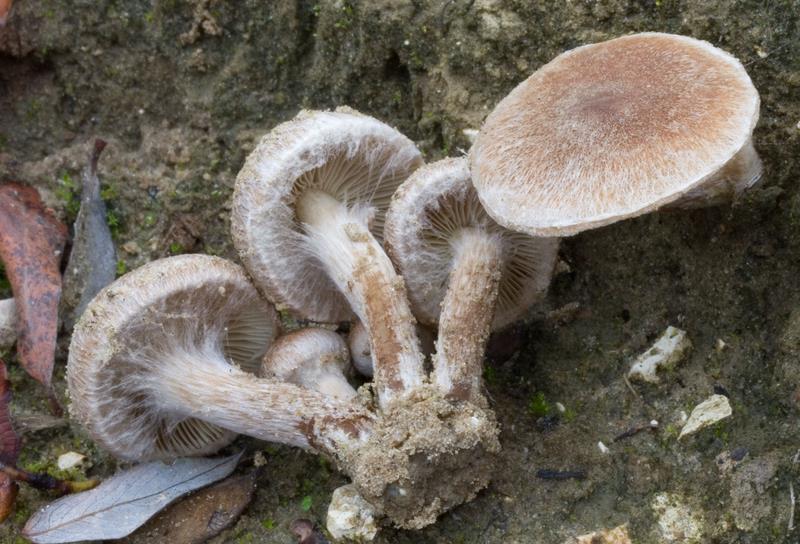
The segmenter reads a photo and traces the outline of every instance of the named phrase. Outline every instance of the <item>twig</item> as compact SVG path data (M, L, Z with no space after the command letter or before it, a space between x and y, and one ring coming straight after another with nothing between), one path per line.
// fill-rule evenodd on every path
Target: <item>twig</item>
M794 525L795 505L796 501L795 500L795 496L793 484L790 480L789 484L790 496L790 501L791 507L789 520L788 525L788 532L792 532L794 529Z
M617 442L624 439L631 437L645 430L656 430L658 427L658 422L655 420L653 420L648 423L643 425L635 426L629 429L614 437L613 442Z
M95 487L99 484L99 480L87 480L81 482L57 479L47 474L32 473L14 466L0 462L0 471L6 474L13 480L18 482L21 481L26 483L37 489L46 490L54 490L63 494L84 491Z
M587 476L586 471L582 470L566 471L560 471L548 469L541 469L536 472L536 477L541 479L550 480L561 480L576 479L581 480L586 479Z

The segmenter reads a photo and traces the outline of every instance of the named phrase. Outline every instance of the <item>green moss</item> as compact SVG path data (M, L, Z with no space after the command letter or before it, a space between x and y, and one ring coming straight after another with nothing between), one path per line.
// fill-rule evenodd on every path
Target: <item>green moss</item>
M528 412L534 416L541 417L548 415L551 411L551 407L545 397L544 393L538 392L530 399L528 406Z
M118 240L120 235L121 229L121 224L120 219L117 213L112 209L107 209L106 220L113 240Z
M157 214L152 211L146 213L144 217L143 225L145 228L149 228L155 225L157 221Z
M73 222L80 208L80 189L78 184L68 172L63 172L59 177L57 181L57 185L54 191L55 196L63 203L65 211L70 222Z
M498 381L498 377L496 369L490 365L485 365L483 371L483 379L487 385L495 385Z
M300 503L300 509L305 512L306 512L310 511L313 505L313 499L311 495L307 495L302 498L302 499Z

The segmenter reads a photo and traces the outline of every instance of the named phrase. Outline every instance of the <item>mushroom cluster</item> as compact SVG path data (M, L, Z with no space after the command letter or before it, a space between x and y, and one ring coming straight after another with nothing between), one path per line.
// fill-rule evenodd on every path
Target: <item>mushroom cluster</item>
M344 107L333 111L304 111L264 136L237 176L232 209L233 238L244 268L216 257L189 255L158 260L127 274L99 293L77 324L70 349L68 372L72 414L102 446L124 459L137 460L208 454L227 444L238 433L304 448L330 457L353 482L344 496L403 528L421 528L452 507L472 499L489 482L499 449L498 426L480 382L488 334L518 319L545 294L557 259L558 238L666 206L709 205L741 192L760 178L761 166L751 140L758 113L758 95L738 60L701 40L648 32L581 47L558 56L513 90L488 117L468 158L449 159L426 165L413 142L388 125ZM274 306L315 323L352 322L350 342L323 326L283 333ZM361 373L373 379L357 390L349 379L351 358ZM439 327L433 349L419 345L423 327Z

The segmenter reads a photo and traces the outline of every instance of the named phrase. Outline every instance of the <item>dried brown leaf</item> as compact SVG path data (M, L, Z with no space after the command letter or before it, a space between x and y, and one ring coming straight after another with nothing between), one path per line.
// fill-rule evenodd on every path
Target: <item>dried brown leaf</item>
M11 284L19 316L17 347L20 363L30 375L45 386L52 397L51 384L58 324L58 308L61 291L61 278L59 266L67 234L66 228L44 207L36 188L10 183L0 186L0 256Z
M142 544L155 541L177 544L199 544L215 536L233 524L252 500L255 488L255 471L248 474L228 478L220 483L198 491L163 511L127 539L124 544Z
M19 453L20 445L20 440L13 428L10 413L9 405L11 398L10 384L7 378L7 370L4 362L0 359L0 463L15 465Z
M0 359L0 462L14 464L18 456L20 445L20 441L13 429L10 416L9 404L11 397L10 385L8 381L5 363ZM18 490L18 485L7 475L0 471L0 522L4 521L11 513Z
M0 523L6 520L12 512L14 503L19 489L17 483L12 480L9 476L3 473L0 473Z

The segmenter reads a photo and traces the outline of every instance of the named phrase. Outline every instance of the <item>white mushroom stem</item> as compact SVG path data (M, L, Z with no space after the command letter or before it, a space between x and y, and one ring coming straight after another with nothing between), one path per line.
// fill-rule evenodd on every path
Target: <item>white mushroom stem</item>
M4 349L13 345L17 337L16 328L17 319L16 312L16 306L13 298L0 300L0 349Z
M434 367L434 382L439 389L448 396L462 400L477 401L482 398L481 389L482 367L485 347L489 336L497 300L502 267L502 241L499 236L490 234L479 228L465 228L451 241L454 257L453 263L439 321L439 331L433 363Z
M182 350L173 353L166 359L151 365L146 378L140 374L137 378L151 402L157 403L160 412L174 412L180 416L176 420L186 417L193 417L232 431L265 440L323 452L332 455L356 447L367 438L373 418L365 408L353 402L334 399L296 385L258 378L231 365L211 346L191 352ZM109 407L115 400L109 399Z
M270 377L318 392L333 398L345 400L354 398L357 393L347 380L344 371L349 364L350 353L343 338L335 332L320 328L308 328L295 331L278 338L265 354L261 368L262 377Z
M309 243L324 266L328 274L348 300L354 312L368 330L374 367L374 381L381 406L386 407L391 400L423 383L423 361L415 331L415 320L410 311L402 278L397 275L390 260L369 230L369 209L356 207L352 209L326 193L316 190L308 190L300 196L296 205L298 219L305 225Z

